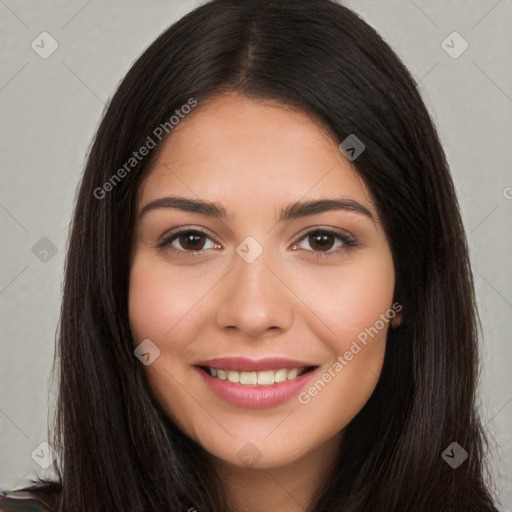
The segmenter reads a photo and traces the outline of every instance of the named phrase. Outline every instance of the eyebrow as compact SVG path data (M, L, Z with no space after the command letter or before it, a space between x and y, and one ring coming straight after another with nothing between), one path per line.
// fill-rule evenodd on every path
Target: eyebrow
M363 214L375 222L375 218L369 210L358 202L354 200L346 198L334 198L332 199L323 199L300 202L295 202L282 209L279 219L280 222L299 218L334 210L343 210ZM223 220L233 217L228 214L224 207L218 203L183 197L171 196L155 200L145 205L139 214L139 218L149 211L164 208L170 208L205 215Z

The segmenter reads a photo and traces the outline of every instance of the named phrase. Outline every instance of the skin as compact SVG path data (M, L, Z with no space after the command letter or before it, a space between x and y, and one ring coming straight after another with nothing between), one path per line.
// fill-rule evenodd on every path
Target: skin
M236 511L304 510L333 462L345 428L366 403L375 388L382 366L389 323L306 405L293 398L278 406L256 410L232 405L205 387L194 366L198 361L218 357L242 356L256 359L271 356L289 357L320 366L319 375L350 348L352 341L392 306L395 276L390 247L372 199L352 163L337 149L340 141L306 113L273 102L249 99L234 93L224 93L196 107L171 133L142 187L138 210L156 199L173 195L216 202L225 208L230 216L222 221L207 215L170 208L151 209L138 219L131 254L129 313L135 345L149 338L160 350L160 355L145 368L152 390L167 415L210 453L224 479L227 494ZM280 222L277 214L291 202L346 197L364 206L374 218L348 210L334 210ZM206 232L197 244L195 254L186 236L176 237L169 246L156 247L163 236L180 226ZM347 233L358 243L352 247L329 235L323 249L309 233L317 227ZM254 262L248 264L235 250L248 235L254 238L264 251ZM262 456L250 467L236 455L250 441ZM401 322L398 314L391 325Z

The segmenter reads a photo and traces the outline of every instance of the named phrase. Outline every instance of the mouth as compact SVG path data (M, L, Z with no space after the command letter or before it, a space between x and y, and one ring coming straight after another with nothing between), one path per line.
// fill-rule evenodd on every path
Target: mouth
M200 362L194 366L201 377L207 389L222 399L237 407L260 409L274 407L287 401L298 394L313 378L320 366L279 357L254 360L243 358L220 358Z
M226 368L216 368L205 366L199 366L199 368L210 376L221 381L228 381L232 383L237 383L246 386L270 386L276 384L294 380L303 375L312 371L318 367L314 366L289 368L282 368L275 370L245 371L239 370L230 370Z

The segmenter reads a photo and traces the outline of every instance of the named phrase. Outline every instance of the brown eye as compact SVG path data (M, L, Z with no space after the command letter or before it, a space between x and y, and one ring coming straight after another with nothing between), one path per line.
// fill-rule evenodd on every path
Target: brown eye
M330 250L333 246L335 242L335 238L332 234L320 231L309 234L308 239L310 245L313 250L318 251L326 251Z
M189 232L184 232L177 237L180 243L181 247L186 250L190 250L192 251L197 250L201 250L205 242L206 237L200 233L192 231L187 231Z
M213 248L218 248L218 244L214 243L211 237L201 231L189 229L183 229L180 231L175 231L164 235L157 245L160 249L168 249L177 253L194 255L194 253Z
M328 257L339 255L345 253L351 248L358 246L356 240L346 233L335 231L328 229L319 229L317 228L305 234L298 243L294 244L293 250L304 249L312 255L316 257L324 259ZM300 247L304 244L310 247Z

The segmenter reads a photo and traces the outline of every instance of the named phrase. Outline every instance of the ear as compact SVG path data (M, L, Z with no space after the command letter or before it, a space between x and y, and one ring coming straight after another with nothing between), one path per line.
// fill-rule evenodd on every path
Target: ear
M399 312L398 311L392 319L391 318L390 324L392 328L396 328L402 324L403 320L403 311Z

